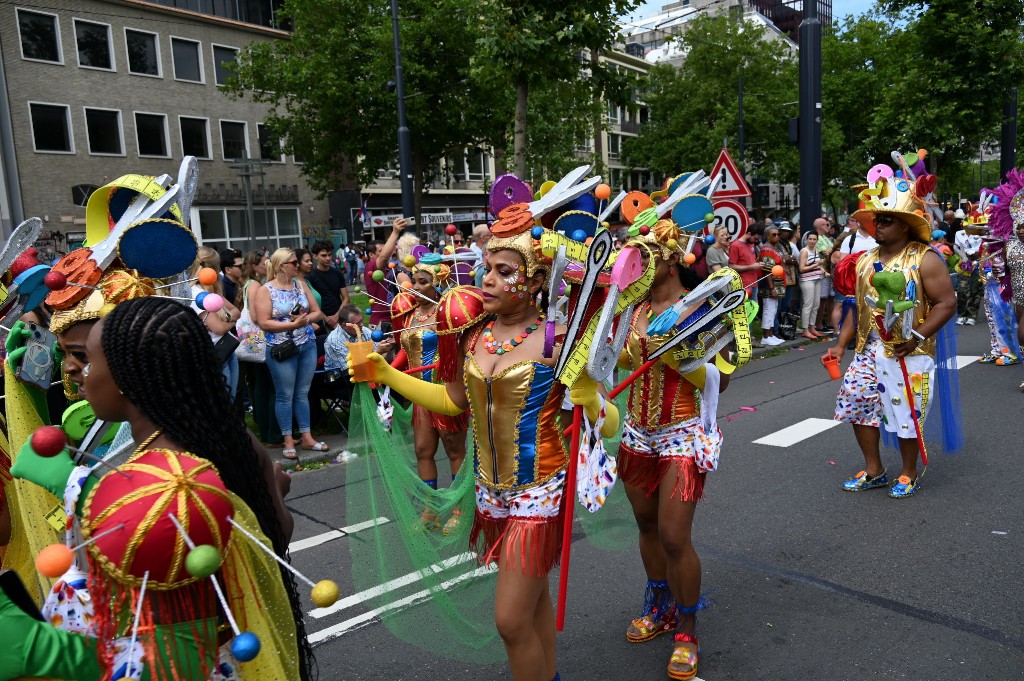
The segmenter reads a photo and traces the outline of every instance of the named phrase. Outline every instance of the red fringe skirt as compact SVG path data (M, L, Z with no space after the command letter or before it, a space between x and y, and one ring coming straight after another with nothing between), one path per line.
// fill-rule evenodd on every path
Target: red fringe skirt
M706 472L701 472L693 458L685 456L660 456L656 453L650 454L639 453L620 442L617 459L619 477L625 483L643 490L647 496L652 496L659 488L669 470L674 468L675 472L672 495L684 502L699 502L703 496Z
M514 517L498 518L483 515L479 510L475 514L469 542L471 549L475 551L481 565L517 561L524 575L543 577L558 565L561 553L563 525L563 512L551 518L526 518Z

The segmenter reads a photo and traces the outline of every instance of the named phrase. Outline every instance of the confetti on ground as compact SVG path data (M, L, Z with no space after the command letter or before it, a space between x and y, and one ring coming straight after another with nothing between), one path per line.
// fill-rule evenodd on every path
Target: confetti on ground
M1003 531L992 531L992 534L1003 536L1008 534L1007 532Z
M834 460L830 460L829 463L831 465L836 465L836 462Z

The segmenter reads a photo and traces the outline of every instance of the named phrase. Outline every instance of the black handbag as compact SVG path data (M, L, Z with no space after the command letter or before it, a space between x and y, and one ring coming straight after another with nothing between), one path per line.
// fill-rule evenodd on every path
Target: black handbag
M299 350L298 345L294 342L291 331L289 331L285 340L281 343L270 345L270 351L271 357L277 361L285 361L299 354Z
M223 335L214 345L215 354L221 364L225 364L231 357L240 343L239 339L229 332Z

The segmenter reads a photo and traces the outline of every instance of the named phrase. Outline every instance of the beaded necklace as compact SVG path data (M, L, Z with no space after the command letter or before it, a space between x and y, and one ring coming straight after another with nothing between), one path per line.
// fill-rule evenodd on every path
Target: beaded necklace
M496 318L492 318L485 327L483 333L484 346L488 353L501 355L512 350L523 342L532 332L536 330L545 319L545 314L540 314L536 321L531 324L520 334L511 339L504 341L499 344L494 337L492 331Z

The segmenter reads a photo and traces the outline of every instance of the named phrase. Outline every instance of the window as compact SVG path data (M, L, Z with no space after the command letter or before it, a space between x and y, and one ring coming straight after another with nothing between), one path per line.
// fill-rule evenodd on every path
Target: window
M621 149L621 136L616 134L608 134L608 157L610 161L614 161L618 160Z
M260 150L260 159L269 162L284 162L284 158L282 152L280 143L273 138L267 126L263 124L257 124L258 135Z
M85 68L91 68L110 71L114 69L114 64L110 26L109 25L74 19L74 24L79 66Z
M245 122L225 121L220 122L222 142L222 152L224 160L233 160L248 157L247 126Z
M129 72L133 74L160 77L161 73L159 45L157 35L153 33L125 28L126 48Z
M57 16L33 11L24 10L20 8L16 10L17 15L22 54L23 59L63 64L63 58L60 43L60 34Z
M35 103L30 102L29 106L33 136L34 150L41 153L74 153L73 136L70 123L70 111L68 106L57 104Z
M85 115L89 153L95 155L124 155L120 112L116 110L85 108Z
M613 104L608 104L608 123L618 123L620 120L620 112L618 107Z
M204 207L196 209L199 221L192 221L193 226L197 226L202 245L218 249L231 248L247 249L251 247L248 219L244 209L233 207L227 208ZM294 247L301 245L300 210L297 206L269 206L265 209L261 206L256 206L253 212L253 227L252 234L258 247L264 247L271 251L283 246Z
M212 45L213 59L215 70L215 81L217 85L225 85L228 79L234 75L234 65L237 61L238 53L238 48L216 45Z
M171 42L174 73L174 79L179 80L200 83L204 82L201 57L200 42L172 37Z
M467 179L470 181L486 181L489 177L489 158L486 152L478 148L469 148L466 153L466 159Z
M135 113L135 123L139 156L170 157L166 120L165 114Z
M183 155L189 155L194 156L198 159L211 159L209 136L209 126L208 119L185 117L179 116L179 122Z

